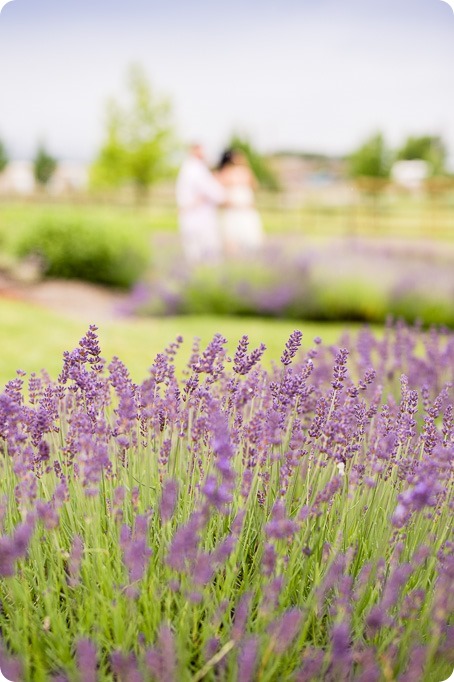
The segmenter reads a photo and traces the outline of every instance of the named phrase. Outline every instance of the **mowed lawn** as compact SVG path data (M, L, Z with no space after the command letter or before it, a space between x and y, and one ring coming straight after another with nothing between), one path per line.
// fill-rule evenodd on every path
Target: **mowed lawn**
M376 203L365 197L357 197L353 194L349 203L332 204L309 198L297 205L288 205L280 194L266 194L258 196L258 206L266 235L300 235L309 240L322 240L334 237L377 237L389 239L428 239L452 242L454 238L453 222L454 196L454 192L436 198L418 197L384 196ZM86 222L94 226L103 225L114 231L117 226L128 229L133 234L151 236L157 233L176 234L178 229L177 211L171 194L165 199L152 193L148 202L142 205L116 203L108 200L101 202L89 197L81 197L76 201L53 202L44 198L39 201L2 200L0 204L0 252L14 252L16 243L23 232L41 222L54 219Z
M304 333L304 347L309 348L315 336L320 336L326 344L336 343L345 328L356 332L360 325L297 322L284 320L189 316L176 318L131 319L99 324L99 333L104 357L108 360L117 354L127 365L135 381L143 379L155 356L180 334L185 341L175 364L181 370L189 357L193 338L197 335L205 345L217 331L229 339L228 349L233 352L238 339L244 334L249 334L252 348L264 342L268 349L264 358L265 365L278 360L289 334L298 326ZM278 197L261 202L261 212L266 235L300 235L307 245L313 240L328 240L335 236L350 234L371 235L370 225L374 225L373 234L385 238L415 238L425 235L425 224L432 224L431 237L443 239L450 245L454 236L452 229L452 205L450 197L436 205L431 201L415 200L384 201L379 218L365 213L371 207L325 206L307 204L297 209L283 208ZM14 376L16 369L39 372L43 367L55 378L60 370L63 351L73 349L86 331L89 322L97 324L97 320L79 321L52 313L36 305L0 298L0 386ZM3 201L0 206L0 266L11 267L15 246L22 232L49 218L87 221L94 226L103 223L113 230L120 224L134 234L151 236L159 234L177 235L177 214L174 206L151 202L146 206L115 206L111 204L27 203L16 201Z
M265 365L278 360L290 333L297 327L303 332L303 348L310 348L316 336L320 336L325 344L336 343L345 329L356 332L360 325L345 325L321 323L312 323L255 318L239 318L199 316L178 317L143 319L120 319L98 325L103 357L108 361L116 355L125 363L135 381L143 380L156 355L160 352L180 334L184 340L176 361L176 368L181 371L189 358L194 337L200 337L202 345L207 344L215 333L221 333L228 341L228 349L233 353L242 334L249 334L252 349L262 342L268 347L264 357ZM45 370L55 379L61 369L63 352L75 348L87 329L89 322L76 320L53 313L37 305L0 297L0 387L15 376L17 368L30 373ZM98 324L95 318L91 323Z

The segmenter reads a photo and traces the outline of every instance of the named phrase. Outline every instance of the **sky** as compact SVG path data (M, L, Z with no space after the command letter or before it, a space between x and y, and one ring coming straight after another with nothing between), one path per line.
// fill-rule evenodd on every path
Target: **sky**
M381 129L390 145L399 146L408 135L442 134L454 158L454 11L441 0L227 0L12 0L0 12L0 135L12 158L31 158L40 139L57 158L92 160L102 142L107 98L123 98L128 65L141 63L155 91L172 101L175 128L181 141L201 140L213 157L221 151L234 131L248 137L262 152L290 149L345 155L373 133Z

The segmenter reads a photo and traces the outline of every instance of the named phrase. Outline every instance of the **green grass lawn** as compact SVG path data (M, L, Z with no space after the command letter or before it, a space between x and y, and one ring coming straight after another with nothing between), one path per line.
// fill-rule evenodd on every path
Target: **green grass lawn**
M252 348L264 342L268 348L263 361L268 364L278 360L289 334L297 327L303 331L303 346L310 347L315 336L320 336L325 344L335 343L346 327L339 324L311 323L251 318L207 317L186 317L119 320L98 325L103 356L109 361L115 354L124 361L136 381L143 380L156 355L179 335L183 335L184 343L177 360L177 368L182 368L189 357L193 338L199 336L205 345L217 331L229 340L228 349L233 352L240 337L244 334L249 334ZM29 373L46 369L54 379L61 369L63 351L74 349L87 329L88 324L57 315L38 306L14 300L0 299L1 338L0 351L0 385L13 378L18 368ZM349 325L349 330L358 330L358 325Z

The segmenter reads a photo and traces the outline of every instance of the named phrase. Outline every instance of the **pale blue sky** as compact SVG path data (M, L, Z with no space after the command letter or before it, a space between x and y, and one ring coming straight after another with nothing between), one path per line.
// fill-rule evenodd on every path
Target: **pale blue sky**
M142 63L156 89L172 98L177 129L182 139L201 138L214 156L221 149L234 129L245 133L263 150L291 148L344 154L375 130L383 129L391 144L399 144L407 134L442 133L454 153L454 13L442 0L230 0L226 2L198 0L13 0L0 13L0 136L6 143L12 156L25 157L32 155L38 138L43 138L56 156L70 158L91 159L101 141L105 99L122 93L126 68L132 62Z

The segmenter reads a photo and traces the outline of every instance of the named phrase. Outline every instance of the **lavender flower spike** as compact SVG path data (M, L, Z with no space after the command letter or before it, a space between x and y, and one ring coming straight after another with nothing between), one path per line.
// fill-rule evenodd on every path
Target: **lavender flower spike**
M97 682L97 658L96 647L92 641L86 637L78 641L76 645L76 658L79 671L79 679L83 682Z
M298 350L301 345L302 337L302 332L296 329L290 336L286 343L285 348L282 354L281 359L281 363L285 366L290 365L292 360L295 356Z

